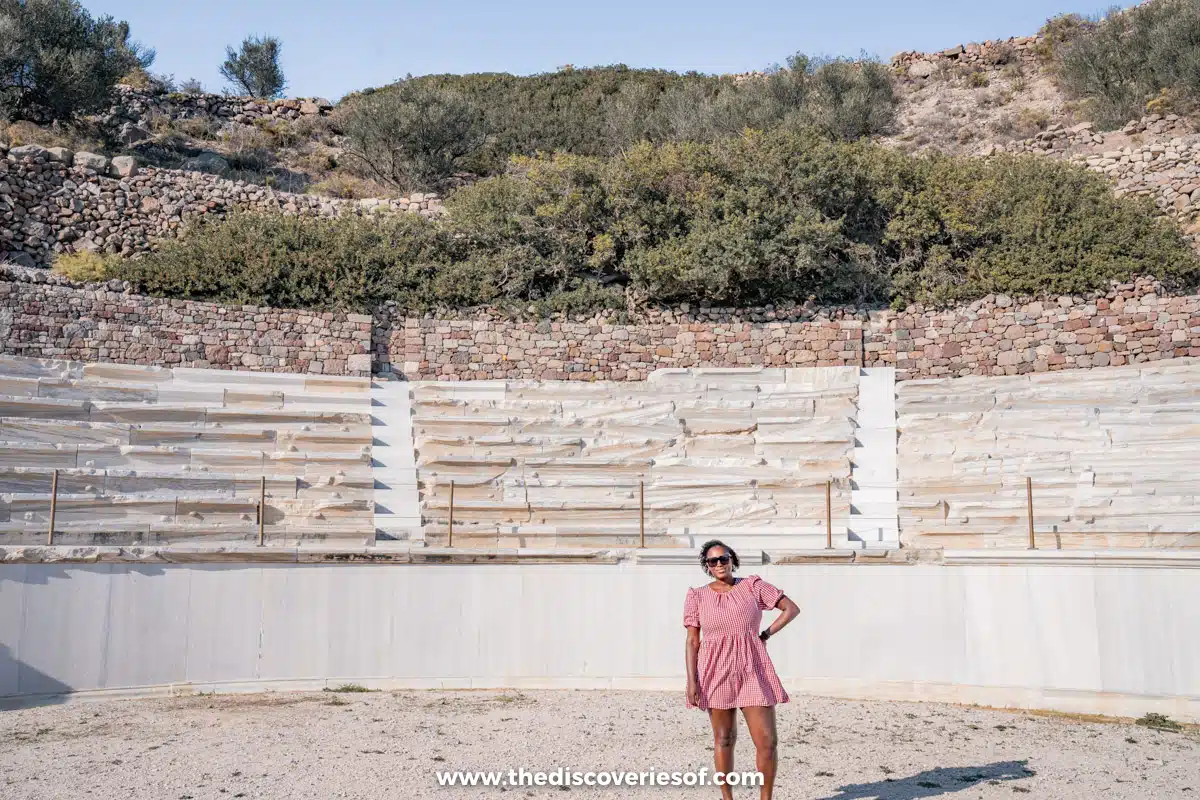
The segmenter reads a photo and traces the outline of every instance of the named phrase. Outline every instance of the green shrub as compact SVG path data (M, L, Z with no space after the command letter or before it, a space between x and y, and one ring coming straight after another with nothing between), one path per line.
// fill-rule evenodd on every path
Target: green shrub
M1059 81L1070 96L1086 101L1087 110L1097 123L1108 128L1115 128L1146 113L1146 103L1166 89L1176 94L1178 100L1194 103L1200 96L1200 0L1157 0L1123 11L1114 9L1103 20L1091 25L1080 24L1071 36L1054 50Z
M146 70L154 60L154 52L129 39L129 25L107 16L94 18L75 0L0 0L0 109L8 118L41 122L72 119L81 114L102 109L109 103L113 87L121 77L135 69Z
M437 188L461 166L465 157L479 149L484 143L485 133L482 116L470 101L456 91L405 80L386 92L372 93L347 106L340 115L339 124L348 138L345 155L373 178L402 190Z
M1105 287L1112 281L1141 273L1192 285L1200 274L1196 258L1174 227L1155 217L1149 203L1115 197L1106 182L1086 170L1036 158L1003 157L985 160L934 158L919 162L919 186L896 205L884 241L892 261L892 291L896 297L940 304L973 299L992 292L1021 295L1043 293L1080 293Z
M391 299L413 310L482 304L570 311L625 306L627 291L652 303L693 302L743 306L813 298L822 303L954 303L996 292L1018 294L1086 292L1143 273L1187 287L1196 284L1200 265L1181 234L1142 201L1114 197L1105 180L1079 167L1036 157L997 157L989 159L915 158L867 142L838 142L814 131L778 131L703 142L641 143L610 159L564 154L515 158L507 172L459 190L447 198L448 216L435 220L389 215L368 219L306 219L242 216L193 230L154 254L122 265L121 274L146 291L172 296L280 306L369 308Z
M376 219L353 218L332 219L242 214L215 224L195 224L181 239L165 241L158 251L147 257L123 262L118 274L152 294L246 304L317 308L339 307L365 310L392 298L420 308L442 299L436 293L436 278L451 269L452 242L418 215L401 215ZM445 299L451 305L461 300L451 286Z
M801 112L803 122L837 139L850 140L893 132L896 124L898 100L895 94L891 73L886 66L870 59L863 58L857 61L838 59L819 62L809 72L809 88Z
M874 60L812 59L799 54L760 77L737 81L729 77L630 69L624 66L572 69L526 77L503 74L444 75L405 79L391 86L349 97L340 105L340 120L355 119L363 134L350 138L375 143L369 148L359 144L360 158L372 153L398 152L402 157L388 160L373 154L372 161L383 161L386 174L392 162L409 163L414 159L407 151L447 150L455 125L463 125L465 144L475 145L480 129L488 134L479 147L460 147L453 160L455 167L485 175L503 172L511 155L533 156L540 152L565 152L585 156L610 156L640 141L711 141L752 129L767 130L782 126L816 128L835 138L852 139L891 131L895 123L897 102L889 69ZM422 124L410 108L415 101L402 97L448 91L458 104L477 110L479 126L462 124L458 114L449 115L452 125L440 120L445 113L436 107L433 121ZM415 147L407 141L435 134L433 147Z

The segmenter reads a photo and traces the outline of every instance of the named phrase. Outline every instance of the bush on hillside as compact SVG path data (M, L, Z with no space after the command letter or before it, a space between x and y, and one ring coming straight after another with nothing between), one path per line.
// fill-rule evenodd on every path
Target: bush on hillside
M218 69L240 94L263 99L274 99L281 96L287 84L280 63L281 42L274 36L247 36L237 51L232 47L226 47L226 59Z
M482 117L476 108L460 94L451 90L409 81L405 81L386 92L371 93L345 108L339 115L339 125L347 137L345 155L371 177L401 190L436 188L461 168L465 158L479 149L485 141L485 130Z
M1200 100L1200 0L1157 0L1123 11L1114 8L1103 20L1091 25L1080 26L1066 42L1054 50L1060 83L1069 94L1087 102L1089 112L1096 122L1108 128L1115 128L1144 114L1147 103L1166 90L1186 106Z
M41 123L70 120L81 114L102 109L110 102L113 88L121 77L136 69L144 70L152 64L155 53L130 40L128 24L108 16L93 18L76 0L0 0L0 110L10 119Z
M751 129L768 130L783 126L816 128L835 138L852 139L890 132L895 122L897 102L888 68L872 60L818 59L797 56L765 75L736 81L730 77L630 69L623 66L565 70L527 77L493 74L427 76L407 79L391 86L350 97L341 105L344 116L370 119L389 95L413 93L425 88L449 91L477 110L487 137L481 146L456 158L457 167L484 175L502 172L511 156L560 151L583 156L610 156L640 141L712 141ZM413 123L402 114L394 121L375 121L376 138L403 139ZM400 110L407 105L403 100L393 103Z
M117 276L132 281L148 293L173 297L217 300L221 302L303 308L344 308L365 310L389 299L401 299L417 308L437 301L438 278L450 271L453 249L443 233L417 215L384 216L377 219L352 217L335 219L239 214L215 224L194 224L180 239L164 241L159 250L145 258L123 262ZM447 294L446 302L459 302L453 290Z
M545 309L581 310L623 304L626 290L652 303L693 302L745 306L812 298L822 303L953 303L992 293L1086 292L1141 273L1191 286L1200 275L1200 263L1180 234L1142 201L1114 197L1104 179L1074 165L1032 157L987 159L913 158L867 142L836 142L818 133L779 130L702 143L638 144L609 159L565 154L515 158L508 172L461 189L448 199L449 216L432 222L415 217L323 220L241 217L199 229L122 269L144 291L173 296L284 306L369 308L388 299L414 310L443 306L539 304Z

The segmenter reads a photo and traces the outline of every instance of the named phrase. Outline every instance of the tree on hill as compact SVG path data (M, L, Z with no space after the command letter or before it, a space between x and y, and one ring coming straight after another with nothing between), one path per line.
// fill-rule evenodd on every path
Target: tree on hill
M237 51L232 46L226 47L226 59L220 68L220 73L242 94L257 98L272 99L281 96L287 84L280 63L281 42L275 36L247 36Z
M375 92L358 97L344 107L340 115L340 124L348 139L345 153L351 160L377 180L403 190L436 188L454 173L464 158L479 149L485 141L485 129L482 116L475 106L458 92L432 85L405 80L384 92Z
M109 103L113 87L122 76L136 69L147 69L153 62L156 53L131 40L128 23L107 16L93 18L76 0L0 0L0 110L10 118L42 123L72 119L81 114L102 109Z

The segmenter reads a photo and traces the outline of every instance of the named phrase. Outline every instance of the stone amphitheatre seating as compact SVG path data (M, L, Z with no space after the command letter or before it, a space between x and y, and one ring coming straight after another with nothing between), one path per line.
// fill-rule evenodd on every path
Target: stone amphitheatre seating
M1037 546L1044 549L1169 548L1200 547L1200 364L1193 360L1174 360L1149 365L1007 377L898 382L900 521L907 546L963 548L1023 548L1029 543L1025 477L1032 479Z
M429 544L447 544L451 486L454 482L454 546L483 547L639 546L643 484L646 547L694 547L713 535L748 548L794 548L825 547L827 481L831 481L835 542L846 542L858 369L835 370L770 369L752 370L660 370L644 382L616 383L505 381L412 384L413 427L425 539Z
M257 541L261 482L265 478L265 533L268 544L329 540L360 544L374 540L371 462L370 385L366 379L76 363L0 356L0 544L42 544L47 541L53 470L58 469L55 544L146 544Z

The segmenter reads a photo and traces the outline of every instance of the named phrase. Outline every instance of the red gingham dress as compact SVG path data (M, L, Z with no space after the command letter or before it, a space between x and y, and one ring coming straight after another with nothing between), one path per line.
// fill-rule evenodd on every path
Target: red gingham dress
M700 628L701 640L698 657L699 705L687 703L688 707L698 707L703 710L769 706L788 702L788 696L783 688L759 634L763 610L774 608L784 595L781 590L756 575L737 580L730 590L720 593L707 586L688 589L684 610L684 626Z

